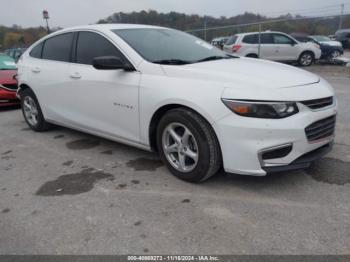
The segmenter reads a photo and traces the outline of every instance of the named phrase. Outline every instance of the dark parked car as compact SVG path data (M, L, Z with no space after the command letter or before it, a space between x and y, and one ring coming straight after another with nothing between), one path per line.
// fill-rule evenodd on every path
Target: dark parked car
M305 34L292 34L292 36L300 42L312 42L320 46L322 53L321 59L331 60L336 58L342 55L344 52L342 45L340 42L331 40L329 37L325 36L316 35L314 36L309 36Z
M342 30L338 30L336 33L336 40L342 43L343 47L346 48L350 48L350 29L344 29Z

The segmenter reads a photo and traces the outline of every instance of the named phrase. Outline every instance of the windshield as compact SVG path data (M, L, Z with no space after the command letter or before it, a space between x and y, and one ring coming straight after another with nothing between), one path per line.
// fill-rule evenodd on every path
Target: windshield
M324 36L313 36L312 39L313 37L316 41L321 42L330 41L332 40L328 37Z
M12 58L5 55L0 55L0 70L14 70L16 69L16 65L14 60Z
M125 29L111 30L116 34L122 38L126 42L145 59L150 62L164 64L184 64L193 63L226 58L232 58L223 52L202 40L191 35L177 30L157 28L146 28L142 29Z

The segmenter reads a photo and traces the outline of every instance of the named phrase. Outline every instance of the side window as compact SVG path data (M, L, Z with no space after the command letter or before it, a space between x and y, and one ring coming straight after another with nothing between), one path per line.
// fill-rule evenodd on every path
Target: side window
M55 36L46 40L44 44L42 55L43 60L44 59L57 61L70 62L71 47L72 45L73 37L74 33L67 33L61 35Z
M261 44L273 44L273 42L272 35L268 33L269 34L264 33L266 34L261 34Z
M38 58L40 59L42 56L42 54L43 42L41 43L36 46L31 50L30 55L31 57Z
M274 43L277 44L293 44L294 42L293 40L288 37L284 35L279 34L275 34L273 35L274 41Z
M96 33L90 32L79 32L77 44L76 55L76 62L80 64L84 64L91 65L94 58L102 56L115 56L121 58L122 60L126 60L123 55L112 43L102 36Z
M248 35L244 37L243 41L244 43L253 44L258 44L259 42L259 35L257 34L253 34L255 35Z

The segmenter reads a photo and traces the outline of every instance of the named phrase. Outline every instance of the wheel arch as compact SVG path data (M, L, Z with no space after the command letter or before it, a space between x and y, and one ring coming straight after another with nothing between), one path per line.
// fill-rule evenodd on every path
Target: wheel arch
M307 50L303 50L299 55L299 59L298 57L299 60L301 56L306 53L311 53L313 56L315 60L316 56L315 52L309 49L305 49Z
M204 119L213 130L216 137L220 145L220 142L216 133L215 130L212 125L213 121L204 115L206 114L197 109L194 109L190 106L178 103L171 103L162 106L157 109L153 114L148 128L148 134L149 144L152 151L157 151L157 127L162 117L169 111L175 109L181 108L186 109L193 112L197 114Z
M30 86L25 83L21 83L19 86L17 93L19 94L25 90L27 89L31 89L33 92L33 90Z
M245 57L250 58L259 58L258 54L257 54L253 52L249 52Z

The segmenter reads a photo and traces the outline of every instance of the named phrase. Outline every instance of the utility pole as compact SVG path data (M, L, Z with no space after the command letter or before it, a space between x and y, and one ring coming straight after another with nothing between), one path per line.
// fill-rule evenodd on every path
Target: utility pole
M204 39L206 42L207 36L207 31L206 33L207 29L207 18L208 17L204 16Z
M261 40L262 26L263 25L259 24L259 32L258 45L259 43L258 48L258 58L260 58L261 54Z
M47 34L50 34L50 30L48 21L49 19L49 14L47 10L44 10L43 13L43 18L46 22L47 32Z
M343 26L343 22L344 8L345 5L343 4L341 4L341 13L339 21L339 28L337 29L341 30Z

